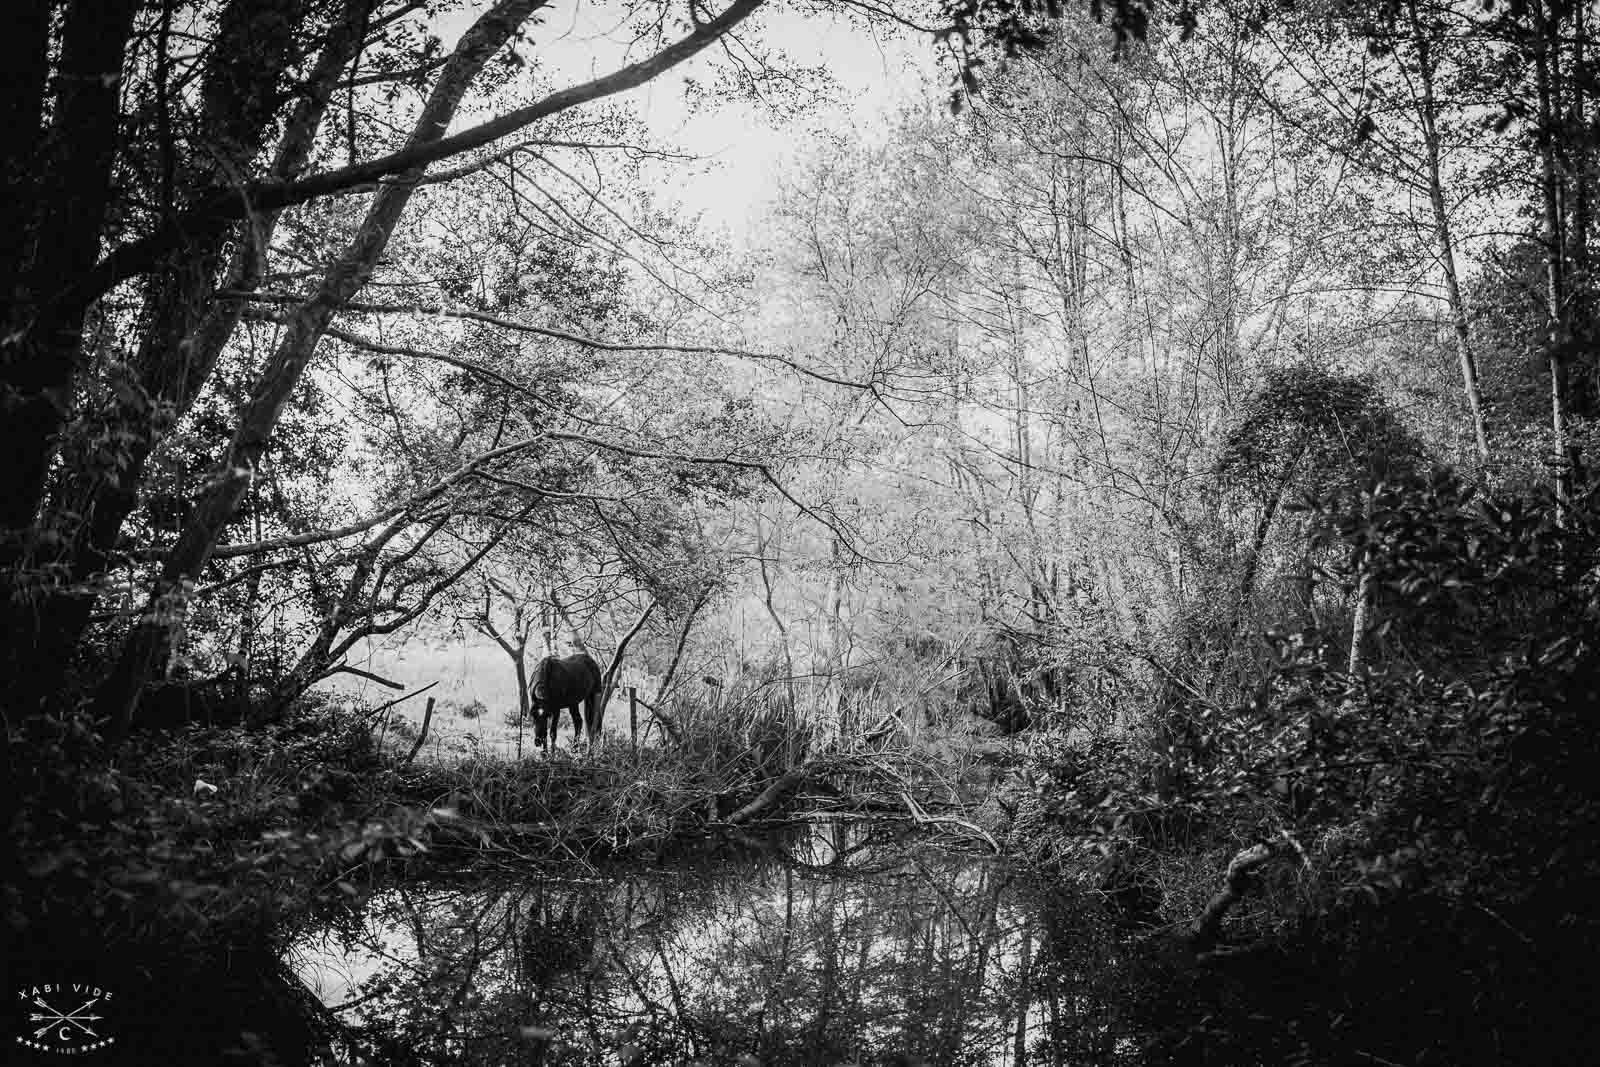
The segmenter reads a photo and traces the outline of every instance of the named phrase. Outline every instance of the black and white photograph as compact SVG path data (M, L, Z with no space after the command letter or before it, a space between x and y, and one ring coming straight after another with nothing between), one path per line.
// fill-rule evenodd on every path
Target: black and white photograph
M1600 1061L1600 255L1600 0L8 0L0 30L0 718L4 734L0 1063L270 1067L1585 1067Z

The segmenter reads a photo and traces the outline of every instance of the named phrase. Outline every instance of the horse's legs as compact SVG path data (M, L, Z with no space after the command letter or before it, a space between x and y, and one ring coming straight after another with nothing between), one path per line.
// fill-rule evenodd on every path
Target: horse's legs
M583 700L586 730L589 742L591 746L597 739L600 730L598 694L591 694Z
M573 738L572 747L576 748L583 738L584 730L584 723L581 713L581 702L572 705L569 709L573 725Z

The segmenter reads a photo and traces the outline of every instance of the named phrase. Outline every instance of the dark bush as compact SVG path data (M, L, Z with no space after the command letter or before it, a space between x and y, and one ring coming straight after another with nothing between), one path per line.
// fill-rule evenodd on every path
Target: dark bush
M1217 888L1228 857L1246 845L1287 835L1298 851L1254 879L1250 899L1230 921L1234 940L1272 947L1194 969L1153 962L1145 978L1160 990L1148 1021L1159 1034L1150 1062L1578 1063L1590 1058L1596 1027L1581 1000L1600 978L1600 923L1591 904L1600 885L1600 797L1593 785L1600 749L1594 713L1600 705L1600 515L1589 498L1560 506L1550 495L1499 499L1442 475L1422 484L1376 488L1368 508L1337 501L1313 505L1350 581L1366 572L1375 587L1366 671L1348 676L1343 635L1309 630L1270 638L1271 658L1248 700L1228 707L1193 698L1169 709L1185 728L1155 730L1153 751L1068 758L1044 753L1057 835L1097 841L1110 882L1144 910L1152 883L1165 893L1162 918L1181 925L1196 915L1206 895L1160 869L1178 853L1188 855L1188 882Z

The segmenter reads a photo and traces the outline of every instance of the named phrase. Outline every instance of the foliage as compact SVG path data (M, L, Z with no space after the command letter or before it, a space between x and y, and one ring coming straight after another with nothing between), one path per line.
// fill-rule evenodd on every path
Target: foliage
M1 899L6 959L16 972L62 967L97 976L124 997L130 1012L157 1011L143 991L177 981L190 990L196 1024L177 1033L159 1024L159 1011L143 1024L155 1035L139 1054L171 1047L173 1056L214 1055L246 1030L268 1035L286 1057L307 1014L280 975L273 950L286 921L365 891L389 864L409 862L426 848L424 820L405 811L370 818L361 795L378 766L365 725L311 702L268 730L190 728L143 737L114 764L105 762L85 719L32 719L22 726L34 751L56 756L33 767L7 824L12 861Z
M1600 878L1600 857L1591 846L1600 827L1600 810L1587 783L1600 748L1588 717L1600 693L1600 627L1590 586L1600 561L1594 504L1562 510L1548 494L1521 500L1492 496L1443 474L1423 485L1379 487L1369 513L1330 501L1315 506L1345 553L1344 567L1368 569L1381 592L1377 652L1370 673L1351 678L1316 630L1278 636L1274 661L1250 701L1231 707L1190 703L1191 744L1167 767L1164 784L1117 759L1091 768L1078 756L1041 754L1041 766L1059 782L1046 796L1060 833L1089 831L1101 852L1123 859L1109 871L1126 891L1153 853L1189 853L1194 871L1215 871L1242 845L1289 833L1299 858L1264 876L1270 890L1241 921L1246 929L1280 940L1295 970L1327 965L1333 995L1317 999L1332 1018L1342 1011L1380 1016L1353 1029L1282 1034L1268 1043L1318 1059L1358 1033L1392 1043L1376 1052L1406 1062L1448 1033L1424 1027L1407 1036L1383 1001L1426 979L1433 938L1457 936L1455 989L1494 1011L1449 1023L1450 1062L1494 1062L1521 1013L1534 1012L1558 1061L1587 1038L1557 1004L1537 1004L1507 991L1527 984L1573 986L1592 980L1593 968L1576 944L1594 946L1600 931L1586 917L1585 901ZM1157 906L1163 919L1194 915L1206 897L1167 889ZM1223 1038L1216 1063L1267 1040L1255 1029L1248 1036Z
M1237 483L1263 498L1284 483L1294 483L1303 494L1325 497L1363 481L1403 478L1420 462L1422 446L1398 420L1384 397L1369 380L1337 374L1307 364L1267 369L1236 415L1234 424L1222 439L1217 467L1223 484Z

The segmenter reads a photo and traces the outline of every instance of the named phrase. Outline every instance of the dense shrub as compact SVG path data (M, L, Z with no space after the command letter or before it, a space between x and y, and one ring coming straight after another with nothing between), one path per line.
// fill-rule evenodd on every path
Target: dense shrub
M1600 703L1600 540L1594 501L1489 497L1447 476L1404 487L1377 487L1364 509L1335 501L1312 506L1342 556L1342 579L1370 575L1375 590L1368 670L1348 676L1343 635L1311 630L1271 637L1272 659L1246 700L1228 707L1194 698L1168 710L1184 728L1158 723L1143 751L1040 753L1056 838L1087 840L1102 856L1108 892L1156 891L1155 920L1182 923L1195 916L1232 853L1259 840L1289 839L1288 861L1266 870L1232 921L1236 936L1277 942L1280 950L1197 983L1193 975L1170 976L1163 1022L1172 1041L1152 1062L1337 1062L1357 1048L1381 1062L1581 1062L1593 1028L1573 998L1599 978L1600 927L1591 904L1600 880L1600 799L1592 785L1600 744L1593 716Z
M416 828L396 821L371 823L347 808L362 781L378 772L376 757L364 726L315 701L307 701L277 725L252 730L240 726L143 734L115 752L103 748L89 721L78 716L28 722L29 739L12 738L47 757L31 766L27 792L10 808L9 841L22 875L6 880L2 903L9 942L63 951L104 952L191 940L200 947L258 933L309 900L306 882L346 868L345 879L357 876L362 863L413 853Z

